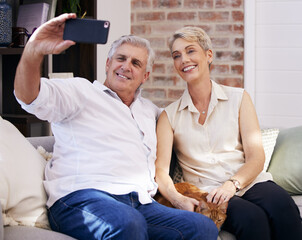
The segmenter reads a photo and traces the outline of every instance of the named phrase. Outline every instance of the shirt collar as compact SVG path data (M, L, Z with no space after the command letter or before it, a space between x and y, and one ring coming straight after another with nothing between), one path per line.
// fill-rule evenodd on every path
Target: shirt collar
M114 98L119 100L122 101L116 92L115 92L100 82L96 80L93 83L96 87L103 91ZM142 89L138 88L135 93L134 99L132 103L136 101L136 99L140 98L141 96L141 90Z
M182 96L180 101L180 105L178 111L180 111L188 107L188 110L192 112L198 112L192 101L192 99L189 93L187 88L186 88ZM212 80L211 79L212 87L211 102L215 101L216 102L219 100L228 100L228 98L223 89L221 86Z

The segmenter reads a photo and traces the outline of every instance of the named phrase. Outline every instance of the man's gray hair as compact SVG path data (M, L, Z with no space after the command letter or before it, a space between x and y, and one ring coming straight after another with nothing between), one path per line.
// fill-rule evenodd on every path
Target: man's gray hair
M153 65L155 56L154 51L151 47L151 46L150 42L146 39L137 36L131 35L124 35L112 43L111 47L108 54L108 58L111 59L115 53L117 49L118 48L122 45L127 43L137 47L141 47L146 49L148 53L148 56L146 70L147 72L151 72L152 70Z

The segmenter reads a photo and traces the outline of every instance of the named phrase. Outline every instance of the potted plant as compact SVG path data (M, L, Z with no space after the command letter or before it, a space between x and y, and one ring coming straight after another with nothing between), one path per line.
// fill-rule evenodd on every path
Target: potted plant
M84 18L86 14L86 11L85 11L82 16L82 10L80 4L80 0L62 0L62 8L63 13L76 13L78 17Z

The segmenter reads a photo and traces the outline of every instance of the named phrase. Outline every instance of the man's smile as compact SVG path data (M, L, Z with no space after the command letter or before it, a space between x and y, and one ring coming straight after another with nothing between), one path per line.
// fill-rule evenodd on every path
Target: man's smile
M116 74L117 76L127 80L130 80L130 78L124 75L117 73Z

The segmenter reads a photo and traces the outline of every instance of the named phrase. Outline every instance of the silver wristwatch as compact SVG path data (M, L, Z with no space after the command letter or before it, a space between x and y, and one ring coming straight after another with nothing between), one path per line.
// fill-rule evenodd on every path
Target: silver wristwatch
M235 187L236 188L236 192L237 192L241 190L241 186L239 181L235 179L231 179L233 178L229 179L228 181L231 181Z

